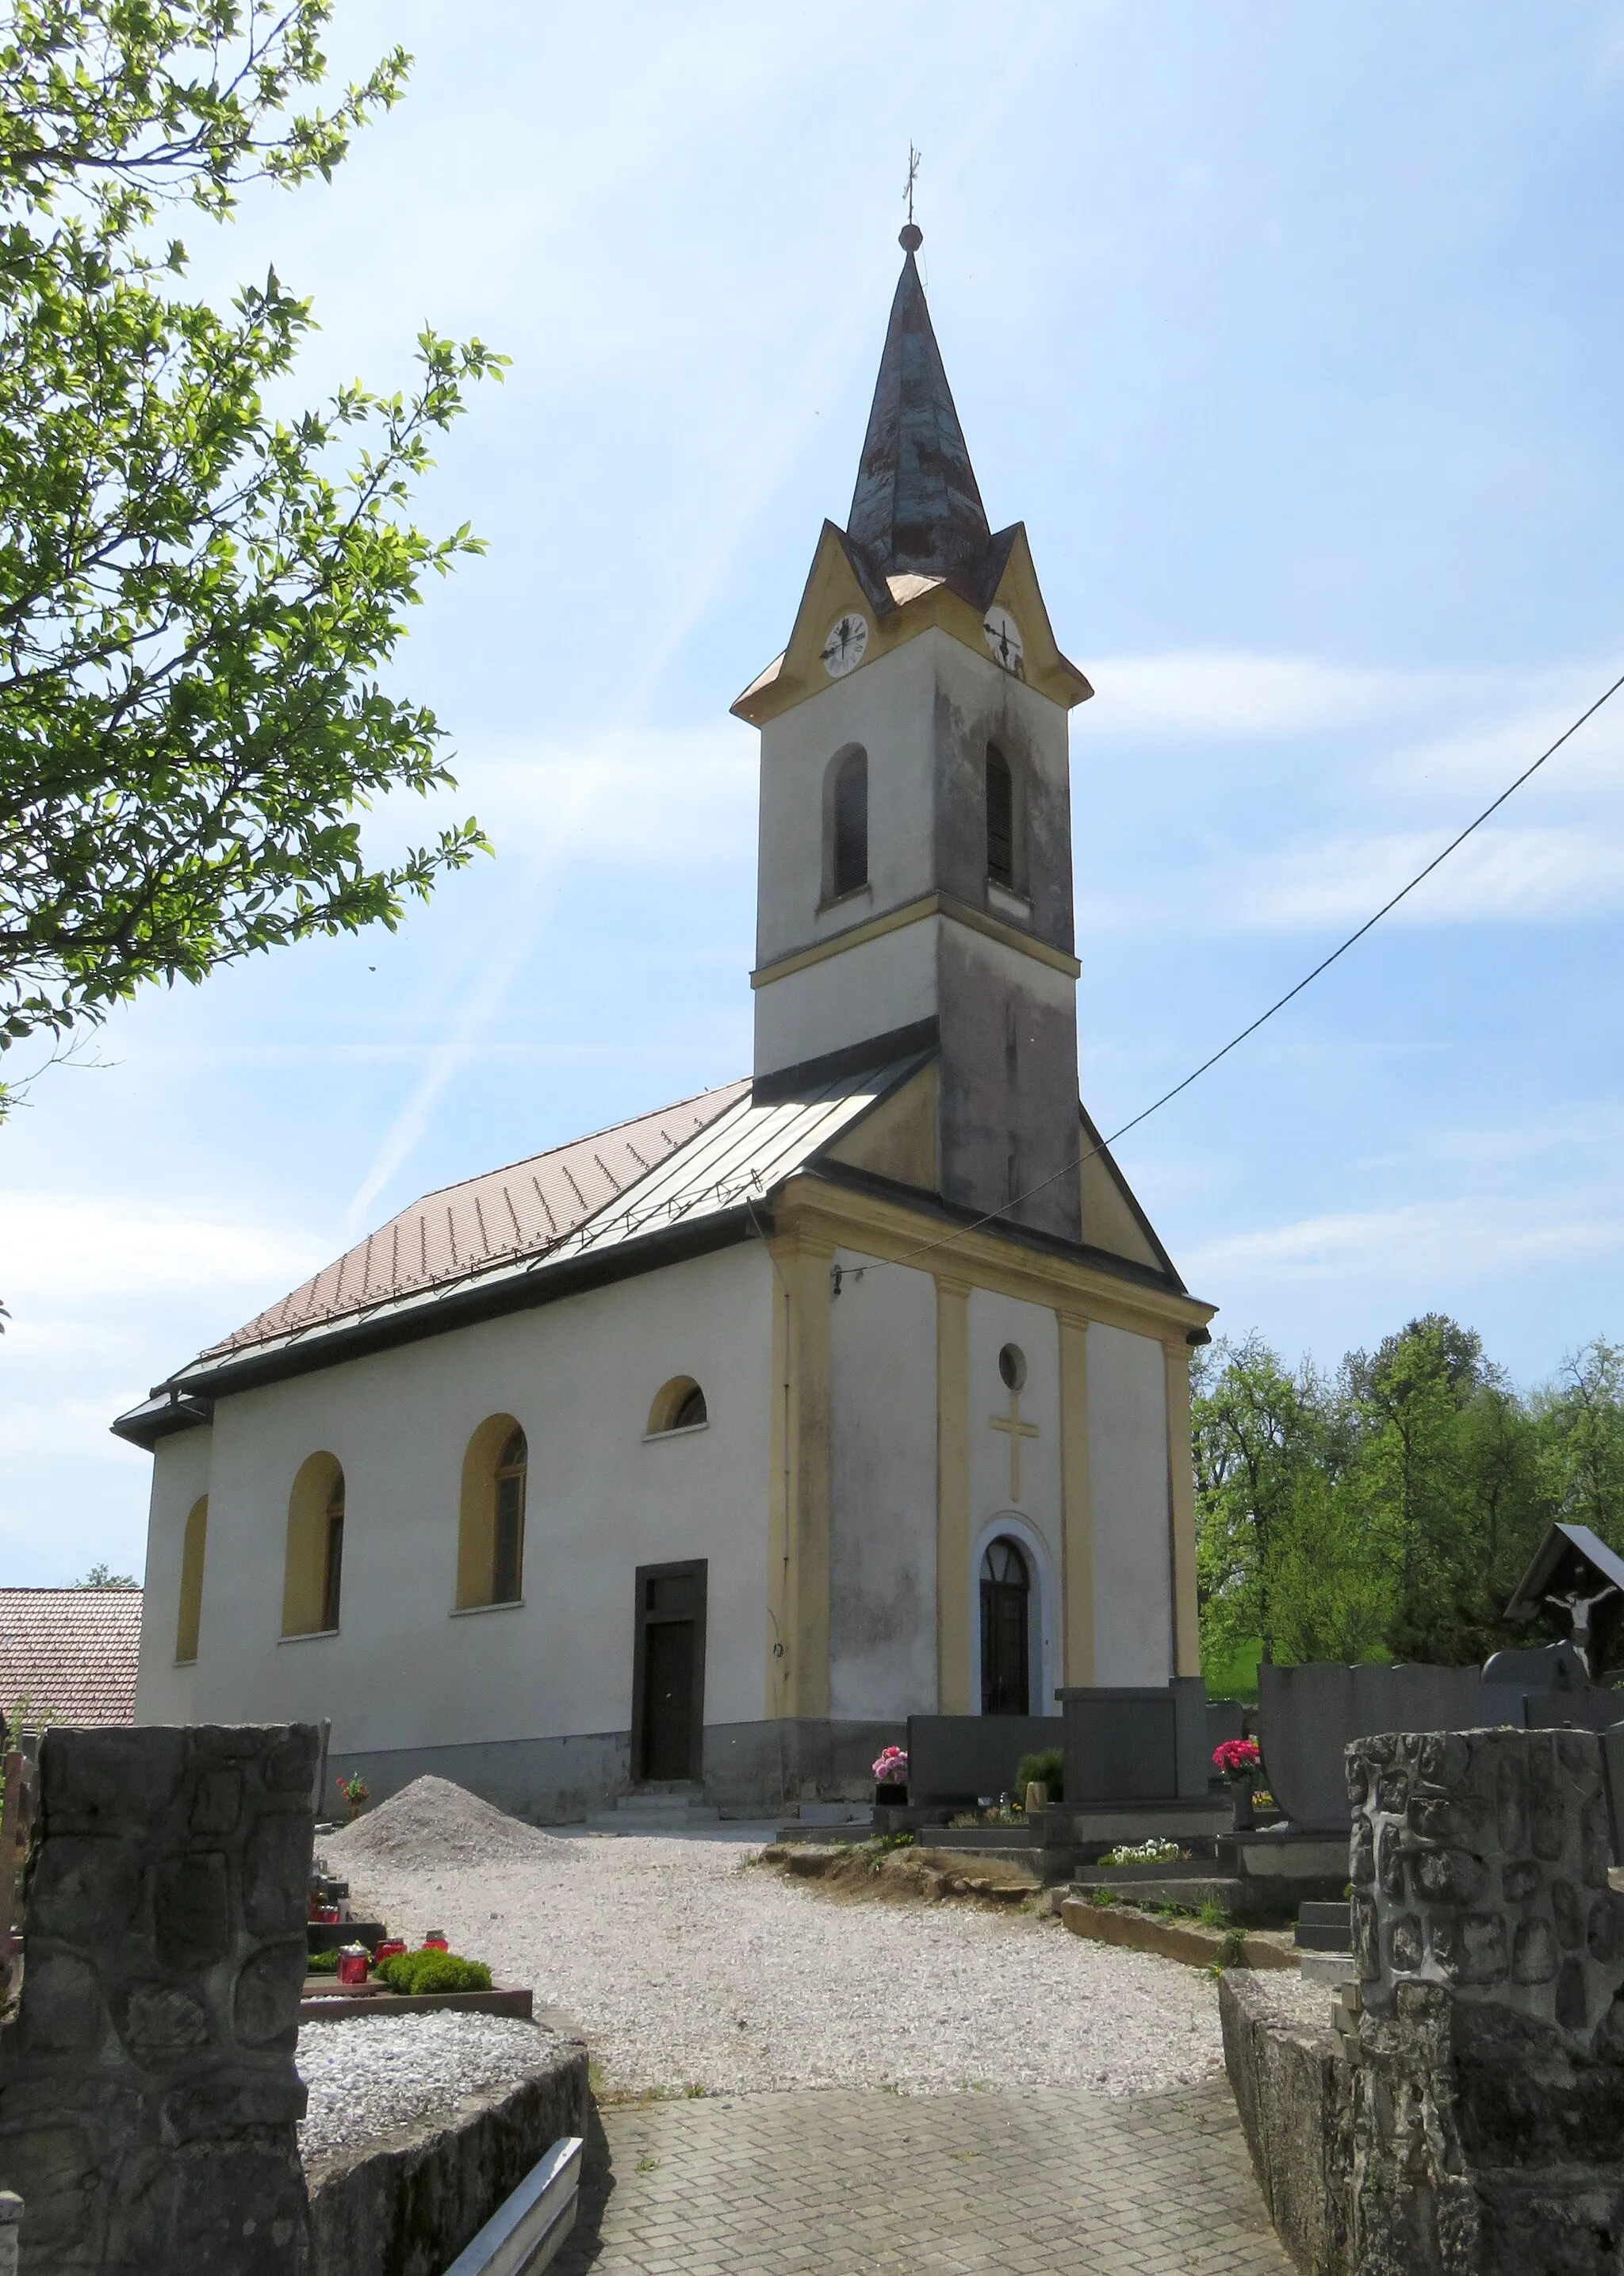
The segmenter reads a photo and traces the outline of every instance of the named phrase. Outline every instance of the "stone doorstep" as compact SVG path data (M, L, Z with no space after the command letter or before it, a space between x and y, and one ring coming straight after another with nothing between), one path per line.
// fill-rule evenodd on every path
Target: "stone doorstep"
M1189 1965L1218 1966L1225 1939L1240 1932L1241 1966L1249 1969L1296 1969L1298 1958L1290 1946L1263 1932L1219 1931L1195 1923L1159 1919L1119 1905L1103 1908L1069 1898L1061 1906L1060 1916L1065 1927L1074 1934L1122 1947L1156 1954Z
M530 1988L493 1986L490 1990L402 1995L381 1986L351 1986L336 1994L313 1995L308 1988L311 1981L325 1983L328 1978L308 1979L299 2008L300 2024L349 2019L360 2016L400 2015L452 2010L533 2020L534 1994Z

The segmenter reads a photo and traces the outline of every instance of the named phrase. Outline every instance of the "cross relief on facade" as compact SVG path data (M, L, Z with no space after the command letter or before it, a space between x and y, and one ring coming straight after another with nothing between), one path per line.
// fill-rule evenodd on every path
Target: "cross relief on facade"
M1021 1501L1021 1447L1022 1439L1035 1438L1040 1435L1038 1426L1021 1419L1019 1390L1012 1388L1010 1392L1010 1410L1007 1417L996 1415L990 1417L990 1427L1008 1435L1010 1458L1010 1500L1016 1505Z

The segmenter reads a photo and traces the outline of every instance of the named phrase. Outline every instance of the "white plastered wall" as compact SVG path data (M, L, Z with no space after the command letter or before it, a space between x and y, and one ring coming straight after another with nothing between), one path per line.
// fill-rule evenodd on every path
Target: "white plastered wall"
M695 1557L709 1559L705 1721L757 1720L763 1712L770 1412L770 1263L753 1243L217 1402L208 1468L210 1514L198 1662L186 1672L172 1667L181 1527L195 1491L161 1457L155 1481L147 1633L137 1720L332 1718L334 1747L352 1750L627 1730L631 1722L635 1567ZM522 1604L453 1615L461 1465L469 1437L488 1415L507 1412L520 1421L530 1445ZM323 1449L344 1464L346 1485L343 1603L337 1635L279 1643L288 1493L300 1461ZM644 1443L650 1403L664 1382L683 1373L700 1382L709 1404L707 1429Z
M981 1712L980 1567L986 1547L1002 1532L1021 1543L1033 1582L1028 1636L1029 1712L1055 1715L1054 1690L1064 1682L1061 1592L1063 1548L1059 1330L1054 1311L975 1288L968 1301L968 1411L970 1567L968 1581L971 1712ZM1027 1381L1020 1394L1020 1420L1036 1426L1038 1436L1021 1440L1021 1497L1011 1495L1010 1436L993 1427L993 1418L1008 1421L1012 1401L998 1370L998 1353L1009 1342L1019 1347L1027 1360Z
M209 1492L213 1433L205 1426L160 1438L155 1450L145 1573L142 1622L138 1671L138 1719L149 1722L195 1721L196 1665L178 1665L175 1661L185 1533L187 1516L198 1499ZM213 1581L213 1534L207 1536L202 1587L202 1622L207 1624ZM148 1711L146 1702L160 1703Z
M891 1718L935 1711L937 1698L937 1388L935 1285L930 1274L886 1266L858 1280L855 1272L876 1260L843 1249L836 1253L843 1289L831 1304L830 1362L830 1688L834 1718Z
M1087 1349L1096 1684L1104 1685L1162 1685L1172 1675L1170 1511L1165 1353L1161 1342L1095 1322L1088 1329Z

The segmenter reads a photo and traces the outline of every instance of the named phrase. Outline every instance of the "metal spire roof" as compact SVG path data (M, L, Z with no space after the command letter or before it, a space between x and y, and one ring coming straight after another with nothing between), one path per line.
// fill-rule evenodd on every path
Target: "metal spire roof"
M846 532L881 577L908 572L980 583L991 536L914 259L921 233L911 224L901 234L907 255L892 309Z

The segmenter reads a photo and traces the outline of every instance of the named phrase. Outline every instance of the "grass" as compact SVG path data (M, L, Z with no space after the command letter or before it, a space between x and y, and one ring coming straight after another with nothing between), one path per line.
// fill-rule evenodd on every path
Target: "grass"
M1257 1668L1262 1652L1261 1638L1250 1638L1237 1645L1227 1655L1209 1657L1203 1654L1203 1673L1209 1697L1230 1699L1255 1704L1258 1697Z

